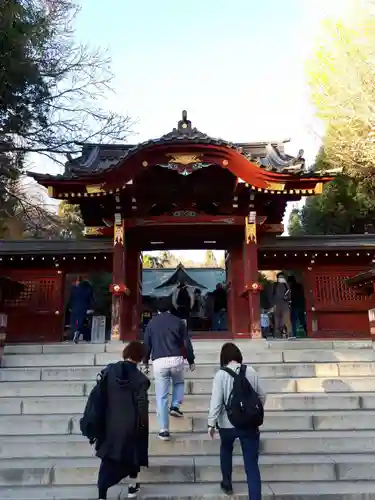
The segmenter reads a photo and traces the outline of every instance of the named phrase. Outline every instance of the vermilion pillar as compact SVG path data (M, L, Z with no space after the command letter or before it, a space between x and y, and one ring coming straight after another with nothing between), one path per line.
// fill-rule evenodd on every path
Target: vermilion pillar
M123 323L125 302L125 295L129 293L125 281L125 254L126 250L125 245L125 231L124 222L121 217L121 214L115 213L114 238L113 265L111 290L112 294L112 314L111 337L111 341L118 341L123 338L123 331L124 327Z
M228 323L231 334L235 338L243 338L249 336L249 312L247 300L247 297L243 295L245 285L244 282L243 259L243 245L239 244L231 248L228 252L229 255L227 259L227 279L229 284L228 297Z
M139 249L133 246L128 246L126 249L126 261L125 266L127 282L127 286L129 290L129 295L124 297L123 312L122 311L123 317L121 335L121 340L134 340L138 338L140 322L141 296L140 284L141 282L141 266L140 253Z
M256 235L256 212L252 211L245 219L245 237L243 257L244 269L244 279L245 287L243 293L247 300L248 307L249 331L251 338L261 338L260 313L260 289L258 281L259 272L258 269L258 249Z

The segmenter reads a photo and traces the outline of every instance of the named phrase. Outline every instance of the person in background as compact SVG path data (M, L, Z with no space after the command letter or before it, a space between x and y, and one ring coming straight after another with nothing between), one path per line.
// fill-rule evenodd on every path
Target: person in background
M213 306L214 310L212 330L216 331L222 331L227 329L226 313L227 309L227 292L222 283L218 283L215 289L212 294L213 298Z
M90 341L90 327L85 324L86 321L93 312L94 295L92 286L89 281L81 279L83 278L78 276L75 282L74 282L70 292L70 298L69 303L71 328L73 333L73 339L74 343L78 343L82 334L84 341Z
M206 294L205 303L205 309L204 313L206 318L208 319L209 327L210 330L213 330L213 326L214 322L213 323L214 311L214 303L213 292L209 292Z
M173 292L172 297L172 303L178 317L183 320L187 323L191 312L194 306L195 299L194 294L192 287L188 286L186 282L182 281Z
M288 335L291 329L290 320L290 290L284 275L283 273L277 273L277 281L274 285L273 294L274 316L274 336L280 335L282 337Z
M184 416L180 408L184 398L184 354L192 372L195 368L195 358L192 345L185 322L168 311L162 311L149 322L146 328L144 339L144 343L146 350L144 361L146 374L149 370L149 359L152 358L155 383L157 413L160 431L158 436L161 440L166 441L170 440L169 423L169 415L180 418ZM170 406L168 400L171 381L172 383L172 397Z
M218 427L221 441L220 448L220 461L222 477L221 488L226 495L233 495L232 478L232 468L233 446L236 439L240 440L247 479L249 500L261 500L261 480L258 462L260 435L259 428L238 429L233 426L228 418L227 409L228 403L234 384L234 378L224 370L218 370L214 378L208 420L208 433L212 440ZM222 346L220 357L220 366L228 368L238 374L243 362L243 357L239 348L234 343L227 343ZM247 365L245 375L264 407L266 396L259 378L255 370Z
M267 338L269 336L270 332L270 320L268 312L266 310L262 310L260 319L261 323L261 327L262 335L263 338Z
M148 390L150 386L150 380L136 367L144 358L144 347L141 342L133 341L128 344L123 351L123 360L109 365L102 371L97 380L97 384L91 392L83 417L80 423L82 434L89 439L91 444L95 444L96 454L101 460L97 483L99 500L106 500L109 488L119 483L123 479L129 476L131 483L128 487L128 498L136 497L140 489L140 485L137 480L141 467L148 467L148 440L149 436L148 411Z
M306 307L304 289L302 284L298 283L294 275L290 275L288 278L288 283L290 290L290 311L292 331L292 339L297 339L297 327L298 323L304 331L307 337L307 330L306 319L305 315Z
M196 288L194 291L194 306L191 312L192 325L191 328L193 330L202 330L203 320L205 316L204 313L205 305L203 296L200 289Z

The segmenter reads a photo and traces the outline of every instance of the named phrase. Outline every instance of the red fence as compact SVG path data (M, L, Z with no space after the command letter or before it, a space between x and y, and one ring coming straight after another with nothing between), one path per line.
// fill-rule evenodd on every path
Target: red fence
M348 269L323 267L314 269L305 273L305 291L307 300L308 316L310 327L314 335L326 337L334 336L351 337L370 337L368 315L368 309L374 307L375 302L373 297L369 297L358 295L345 283L345 279L353 276L364 270L360 268L352 268Z
M8 314L7 342L45 342L60 341L62 337L64 313L63 306L63 290L64 284L62 275L53 270L47 271L37 271L24 270L20 271L11 271L7 272L7 277L20 282L25 287L18 299L5 301L4 312Z

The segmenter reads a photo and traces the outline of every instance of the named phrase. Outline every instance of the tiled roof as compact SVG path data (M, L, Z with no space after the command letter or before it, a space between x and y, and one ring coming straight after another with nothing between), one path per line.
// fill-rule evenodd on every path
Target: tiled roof
M175 284L170 282L170 278L176 273L176 269L143 269L142 295L145 296L161 297L170 295L174 288ZM188 275L192 283L195 283L194 288L199 288L204 294L214 290L217 284L225 282L225 270L220 268L184 268L184 272Z
M375 252L375 234L350 234L348 235L324 235L302 236L282 236L270 239L261 239L258 244L258 249L260 252L277 251L283 252L294 251L339 251L340 249L349 250L362 250L370 252ZM113 240L98 239L70 240L50 240L27 239L23 240L0 240L0 256L45 255L55 255L62 254L67 255L82 254L86 255L93 254L112 254L113 250ZM162 272L169 272L174 270L163 269Z
M283 142L279 143L275 142L233 143L217 138L211 137L193 127L187 117L187 112L183 111L182 118L178 123L177 128L159 138L146 141L136 145L118 144L113 145L93 144L82 144L82 156L67 162L64 174L57 176L43 175L30 172L29 175L37 179L72 179L108 171L114 168L122 161L130 158L143 149L154 145L183 144L204 144L229 147L236 150L252 161L268 171L299 174L297 175L312 177L312 172L305 169L305 161L303 157L303 150L299 151L297 157L292 157L284 152Z
M375 268L372 268L367 271L363 272L362 272L352 277L345 280L347 285L352 286L359 286L359 288L362 284L364 286L370 283L375 281Z

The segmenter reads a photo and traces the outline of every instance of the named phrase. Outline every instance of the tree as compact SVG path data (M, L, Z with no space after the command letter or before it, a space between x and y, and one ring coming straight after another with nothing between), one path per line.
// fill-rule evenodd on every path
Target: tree
M301 210L293 210L289 220L289 235L314 234L338 234L363 233L369 230L375 215L375 201L369 192L366 185L350 177L341 175L336 177L334 181L328 184L325 188L322 195L307 198L306 203Z
M82 142L96 142L124 140L129 133L130 121L128 117L102 109L97 105L110 89L112 76L109 70L110 60L105 54L76 42L74 36L74 20L79 9L71 0L3 0L1 7L0 38L0 66L1 70L0 89L0 205L8 198L16 197L11 188L13 180L24 173L24 165L30 153L35 153L63 163L61 155L71 155L80 151Z
M317 109L317 114L327 126L324 144L327 162L332 167L342 169L344 173L352 176L360 181L373 187L375 180L375 88L374 84L375 76L375 16L371 2L358 0L352 3L352 7L345 18L325 21L322 37L308 69L313 101Z
M163 267L160 258L156 256L145 253L143 253L142 258L143 268L148 269L159 269Z
M64 201L59 203L58 215L62 226L61 233L61 237L72 238L78 238L82 237L84 228L84 224L82 218L79 205L72 205Z
M2 47L0 62L3 71L0 83L0 90L2 97L0 108L0 134L4 151L37 152L55 158L55 154L70 154L81 151L79 142L111 140L124 140L129 133L129 118L98 107L97 101L105 97L112 79L109 69L110 59L100 52L81 44L77 44L74 37L74 20L80 9L70 0L5 0L5 5L2 9L2 28L0 32L0 43Z
M302 210L295 208L291 211L289 218L288 225L288 231L289 235L294 236L296 236L304 234L304 229L302 226L302 214L303 208Z
M162 251L159 258L160 260L160 266L164 268L175 268L178 264L178 259L169 251Z
M204 262L204 267L208 267L206 268L213 267L218 267L216 258L214 254L213 250L206 250Z

